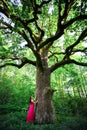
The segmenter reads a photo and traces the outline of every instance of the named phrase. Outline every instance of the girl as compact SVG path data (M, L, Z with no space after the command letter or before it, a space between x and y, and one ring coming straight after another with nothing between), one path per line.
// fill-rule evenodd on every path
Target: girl
M31 98L31 96L29 100L30 106L28 110L28 113L26 118L26 122L33 122L34 120L34 115L35 117L34 112L34 102Z

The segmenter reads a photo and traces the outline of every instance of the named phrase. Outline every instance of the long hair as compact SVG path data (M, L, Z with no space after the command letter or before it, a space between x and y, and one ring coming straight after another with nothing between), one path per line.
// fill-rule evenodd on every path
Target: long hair
M31 97L30 95L29 102L30 104L31 102Z

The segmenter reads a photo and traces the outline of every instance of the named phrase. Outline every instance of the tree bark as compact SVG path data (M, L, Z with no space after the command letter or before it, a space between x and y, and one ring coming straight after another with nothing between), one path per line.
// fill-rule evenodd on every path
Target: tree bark
M51 89L50 84L50 74L49 69L47 69L43 71L42 71L38 69L37 72L37 76L36 81L37 79L36 95L36 100L38 101L35 109L36 110L35 113L35 123L42 124L54 123L55 118L54 113L52 98L54 90Z
M41 69L38 65L37 68L36 83L36 100L38 101L35 109L35 123L39 124L43 124L54 123L55 119L55 116L54 111L52 98L54 90L52 88L51 90L50 81L50 74L51 76L50 69L48 67L46 55L44 56L42 56L42 61L43 69Z

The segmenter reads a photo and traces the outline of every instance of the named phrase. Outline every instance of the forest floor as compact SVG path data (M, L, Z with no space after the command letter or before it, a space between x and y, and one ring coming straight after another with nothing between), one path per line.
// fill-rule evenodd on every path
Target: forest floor
M68 117L64 116L60 116L58 120L55 124L50 124L40 125L36 125L32 123L33 124L27 123L26 122L26 116L27 112L23 112L24 111L20 112L12 112L4 114L1 114L0 117L0 130L87 130L87 118L85 117L74 117L68 116L70 117L66 116Z

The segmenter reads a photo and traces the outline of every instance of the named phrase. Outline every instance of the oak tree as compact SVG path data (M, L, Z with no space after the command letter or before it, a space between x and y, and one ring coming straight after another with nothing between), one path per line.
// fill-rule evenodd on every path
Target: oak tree
M86 0L15 0L1 0L0 3L0 68L7 66L14 66L20 68L27 64L31 64L36 67L36 100L38 100L38 102L35 111L35 122L39 124L46 123L54 123L55 121L55 116L53 106L52 97L55 90L53 90L50 84L50 79L52 72L53 72L57 69L66 65L73 64L84 66L87 66L87 62L83 59L84 60L79 60L76 55L80 52L81 59L85 55L86 57L87 51L87 45L85 46L87 39L87 4Z

